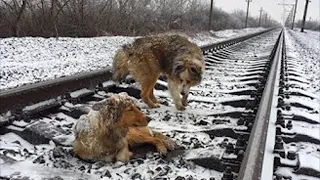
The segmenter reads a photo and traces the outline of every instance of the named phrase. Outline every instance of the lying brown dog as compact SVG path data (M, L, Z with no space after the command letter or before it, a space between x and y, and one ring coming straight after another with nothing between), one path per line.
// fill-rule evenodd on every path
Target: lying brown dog
M139 144L149 143L155 145L159 152L164 155L167 153L167 149L172 150L178 146L172 140L158 132L153 132L147 126L149 119L126 93L122 93L112 96L108 99L94 105L92 110L87 114L80 117L74 128L75 138L73 145L74 154L85 160L91 160L95 161L102 160L108 162L119 161L124 162L128 162L132 154L129 150L128 144L133 147Z

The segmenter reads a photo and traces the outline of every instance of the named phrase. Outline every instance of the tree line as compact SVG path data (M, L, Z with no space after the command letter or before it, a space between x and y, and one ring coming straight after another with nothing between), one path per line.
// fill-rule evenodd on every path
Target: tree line
M169 31L187 31L194 32L208 30L209 13L210 7L209 1L189 0L0 0L0 37L23 36L34 36L51 37L55 36L84 37L89 37L111 35L144 35ZM229 13L214 7L211 30L219 30L232 28L237 29L244 27L246 12L239 10ZM258 17L248 17L248 27L259 27L259 21ZM267 18L261 21L261 26L267 27L279 25L278 23Z
M307 20L309 21L305 21L305 27L303 28L316 31L320 31L320 21L314 20ZM302 20L298 20L295 24L295 27L300 28L302 27Z

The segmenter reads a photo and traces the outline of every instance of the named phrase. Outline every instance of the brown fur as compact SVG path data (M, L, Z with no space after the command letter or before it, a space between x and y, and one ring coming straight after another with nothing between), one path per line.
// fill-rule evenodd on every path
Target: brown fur
M199 84L201 81L204 68L204 58L200 49L196 44L190 42L187 38L177 35L164 35L166 36L161 36L138 38L131 44L123 46L124 47L116 52L113 63L113 80L118 81L130 74L131 74L136 81L140 83L141 87L141 97L143 100L149 107L153 108L160 107L153 93L153 90L157 80L161 73L167 75L168 79L168 87L171 93L174 103L179 110L184 110L187 103L187 99L190 87ZM180 93L183 96L181 100Z
M145 126L148 124L148 120L147 116L143 114L130 97L125 93L120 93L119 95L115 95L104 101L93 106L93 110L86 115L80 117L74 129L76 138L73 144L74 153L81 158L87 160L103 160L107 162L113 161L115 160L125 162L129 161L132 154L129 150L127 140L125 139L129 127L136 126Z
M153 131L147 126L149 119L146 115L141 112L139 107L135 105L134 101L125 93L120 93L120 94L112 96L106 100L96 104L93 106L93 110L87 114L80 117L74 128L75 136L76 138L73 144L73 152L79 157L85 160L90 160L94 161L101 160L108 162L116 161L128 162L132 154L129 150L129 146L132 147L146 143L155 145L158 151L162 155L166 155L167 150L173 150L178 147L174 141L160 133Z
M144 127L130 127L127 135L126 138L130 147L133 147L144 144L150 144L155 146L158 152L162 155L166 155L168 150L174 150L178 148L177 144L172 140L168 137L159 132L153 131L148 127L146 126Z

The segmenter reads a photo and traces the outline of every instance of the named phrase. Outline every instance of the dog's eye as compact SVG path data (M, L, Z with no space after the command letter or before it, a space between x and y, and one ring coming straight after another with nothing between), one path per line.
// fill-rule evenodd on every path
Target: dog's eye
M193 67L190 68L191 73L196 74L198 74L198 72L197 68Z
M186 68L182 65L180 65L175 68L176 72L181 72Z
M192 82L189 80L187 80L186 83L189 84Z
M183 80L180 78L181 79L179 79L182 84Z

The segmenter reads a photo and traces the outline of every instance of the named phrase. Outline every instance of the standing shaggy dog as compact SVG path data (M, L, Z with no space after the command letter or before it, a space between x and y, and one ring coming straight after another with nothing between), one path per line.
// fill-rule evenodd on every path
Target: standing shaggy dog
M153 90L157 80L161 73L165 74L168 78L168 87L171 93L176 108L180 110L185 110L185 106L187 105L187 100L190 88L200 83L202 79L202 75L205 68L204 58L201 49L195 44L191 42L186 38L178 35L164 35L166 36L145 37L136 39L132 44L124 45L122 49L118 50L114 58L113 65L113 80L118 81L130 74L131 74L136 81L140 83L141 87L141 97L146 104L151 108L155 108L159 107L158 102L153 93ZM180 94L183 96L181 100Z
M175 143L167 137L159 133L151 131L147 126L149 119L146 115L141 112L139 107L137 107L132 99L125 93L120 93L120 94L112 96L106 100L94 105L92 110L87 114L81 116L74 127L75 139L73 146L74 153L82 159L95 161L102 160L108 162L113 162L114 160L124 162L128 162L132 154L129 150L129 145L132 146L139 144L149 143L155 145L157 149L161 154L166 155L167 149L172 150L176 147Z

